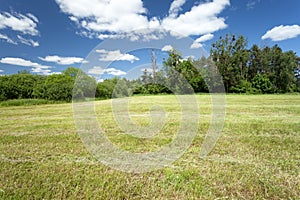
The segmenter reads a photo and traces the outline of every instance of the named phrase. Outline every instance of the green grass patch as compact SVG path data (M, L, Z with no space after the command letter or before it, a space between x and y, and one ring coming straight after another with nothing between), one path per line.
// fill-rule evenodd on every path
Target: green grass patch
M0 107L17 106L23 106L38 105L49 104L53 104L64 103L60 101L47 100L45 99L13 99L15 100L0 101Z
M198 130L195 138L190 146L181 157L170 166L163 169L142 174L128 173L117 171L101 163L90 154L77 134L74 121L71 103L37 105L33 104L26 104L15 106L0 106L0 199L298 199L300 195L300 95L227 95L226 100L226 117L222 134L211 153L207 157L202 159L197 156L208 129L211 118L211 100L210 95L196 95L199 103L200 120ZM171 142L180 126L181 109L175 97L171 95L161 95L157 96L133 96L129 102L129 110L133 122L144 127L152 123L149 114L152 109L164 110L167 114L165 124L157 134L150 138L141 139L124 132L115 120L112 110L112 100L96 101L95 106L96 115L103 131L113 144L125 150L132 152L146 152L158 150L165 145ZM126 114L126 108L120 110L121 114ZM187 121L182 123L191 123Z

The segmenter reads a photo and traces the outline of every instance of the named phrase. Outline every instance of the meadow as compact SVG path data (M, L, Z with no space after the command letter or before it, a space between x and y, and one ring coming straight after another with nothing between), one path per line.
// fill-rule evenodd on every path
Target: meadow
M199 106L200 120L196 136L189 147L179 159L169 166L161 169L144 173L129 173L116 170L103 164L90 154L84 145L76 131L71 103L35 105L0 106L0 199L299 199L300 192L300 95L232 95L226 95L226 116L223 131L213 150L204 158L199 157L200 148L208 129L211 118L211 100L209 95L197 95ZM144 152L155 151L171 142L180 125L180 106L173 95L159 95L157 96L135 96L130 98L129 109L133 121L142 126L150 125L151 121L147 114L152 106L159 105L168 113L166 121L160 132L151 138L137 138L130 135L124 134L114 119L110 100L95 101L96 114L103 130L109 139L117 146L127 151L134 152Z

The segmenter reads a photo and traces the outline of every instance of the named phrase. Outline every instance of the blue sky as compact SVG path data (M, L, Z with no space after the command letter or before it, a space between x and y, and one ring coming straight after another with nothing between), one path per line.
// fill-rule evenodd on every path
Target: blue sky
M204 55L203 50L208 52L211 43L228 33L244 35L248 40L249 48L253 43L262 46L278 44L284 51L293 50L300 57L300 0L202 0L198 1L188 0L63 0L16 0L12 1L0 0L0 74L9 74L16 73L21 70L27 70L35 73L48 75L54 73L58 73L70 66L81 67L92 75L99 76L103 78L111 76L126 76L131 69L139 71L148 67L151 60L151 47L155 47L159 65L167 55L166 51L160 51L173 47L185 53L183 56L193 56L197 58ZM134 46L138 41L145 41L141 45ZM174 43L173 38L179 40ZM185 46L182 42L188 43Z

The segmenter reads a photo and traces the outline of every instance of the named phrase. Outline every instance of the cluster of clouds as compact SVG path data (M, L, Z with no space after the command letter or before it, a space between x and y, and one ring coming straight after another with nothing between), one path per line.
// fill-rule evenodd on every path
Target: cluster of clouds
M42 65L42 64L21 58L17 57L5 57L0 59L0 63L5 64L13 65L17 66L28 67L30 68L32 72L41 74L45 75L49 75L53 73L51 70L52 66L46 65ZM55 55L53 56L46 56L45 58L39 57L39 59L46 62L50 62L55 63L59 65L69 65L77 63L83 63L88 62L83 59L84 58L76 57L62 57Z
M39 31L37 30L37 26L39 22L39 20L33 14L29 13L26 14L26 15L14 12L13 13L3 12L1 13L0 14L0 30L3 29L10 29L13 31L17 32L17 34L16 38L12 38L6 34L0 33L0 39L1 39L11 44L17 45L19 43L35 47L39 46L39 43L28 37L39 36Z
M183 36L199 36L191 46L193 49L202 47L204 42L213 39L213 33L220 30L224 29L228 26L225 22L225 18L219 16L224 9L230 5L230 0L218 0L206 1L199 4L195 4L190 10L182 13L182 7L186 2L186 0L174 0L171 4L169 10L168 15L161 19L157 17L147 18L148 11L143 5L142 0L117 0L89 0L91 1L79 0L75 1L71 0L56 0L62 12L69 15L69 18L76 23L79 27L83 29L83 35L90 36L94 36L100 39L121 38L127 37L133 40L141 39L142 36L145 40L161 38L163 34L158 36L153 33L143 33L133 30L159 30L170 31L172 35ZM273 28L265 33L261 39L270 39L273 41L279 41L297 37L300 33L298 25L282 25ZM262 0L249 0L246 5L247 9L253 9Z
M20 43L30 46L34 47L38 47L40 45L38 41L33 40L31 37L35 37L40 36L40 32L37 28L39 21L37 17L30 13L22 14L15 12L10 13L6 12L2 12L0 15L0 30L5 29L9 29L13 32L17 33L15 38L12 38L6 34L0 33L0 40L3 40L11 44L17 45ZM0 63L12 65L25 67L29 67L32 72L47 75L52 74L51 70L52 66L47 65L43 65L39 63L30 61L23 58L15 57L5 57L0 59ZM53 56L39 57L39 59L46 62L50 62L55 63L59 65L71 65L77 63L82 63L87 62L83 58L77 57L63 57L55 55Z
M190 10L183 12L182 8L187 0L173 0L171 4L167 15L163 18L155 17L150 18L146 16L149 12L144 6L142 0L82 0L55 0L62 12L68 15L70 19L78 25L81 29L81 34L90 37L92 36L100 39L121 38L128 37L133 40L137 40L143 37L147 39L159 39L165 35L151 32L135 31L136 30L160 30L169 31L175 35L188 36L199 36L190 48L198 48L202 47L204 42L212 39L214 32L227 28L224 17L219 16L222 11L230 5L230 0L216 0L206 1L193 5ZM39 32L37 28L39 21L37 17L30 13L24 14L13 12L0 12L0 29L10 29L18 33L14 39L9 36L0 32L0 40L2 40L15 45L19 43L35 47L39 46L39 42L29 37L39 36ZM274 41L279 41L299 36L299 25L281 25L268 30L262 37L262 39L270 39ZM252 9L262 0L248 0L246 7Z
M50 62L55 63L59 65L70 65L78 63L87 63L87 61L82 58L78 57L63 57L55 55L51 55L53 56L46 56L45 58L41 57L37 57L41 60L46 62Z
M38 63L23 59L24 58L6 57L1 59L0 58L0 63L6 64L19 66L26 67L30 67L32 72L39 73L46 75L49 75L51 71L50 69L51 67L52 66L42 65Z
M206 37L207 34L212 35L213 32L226 28L225 18L217 16L230 4L230 0L214 0L210 2L205 2L194 6L188 11L182 13L182 7L186 2L186 0L174 0L170 6L169 12L167 16L161 19L157 17L148 18L147 15L148 11L143 5L142 0L109 0L91 0L87 1L83 0L79 0L75 1L71 0L56 0L62 12L68 14L70 19L76 23L81 28L83 28L85 35L93 35L101 39L116 38L121 38L128 37L132 40L136 40L141 38L141 33L146 39L151 39L160 38L164 34L156 35L152 32L143 33L143 32L133 30L158 30L169 31L171 34L179 36L197 36L201 35ZM198 43L205 40L199 38Z
M131 63L141 60L139 58L131 54L127 53L123 53L119 50L112 50L98 49L94 51L100 55L99 61L109 62L118 61L127 61ZM126 75L127 73L124 71L117 69L113 67L109 68L104 68L100 66L95 66L88 70L88 74L93 75L101 75L105 74L109 75L118 76Z
M118 61L127 61L132 63L136 61L139 61L140 59L134 55L127 53L123 53L119 50L111 50L111 51L103 49L98 49L94 51L100 55L99 61L111 62ZM99 66L95 66L88 70L88 74L93 75L102 75L106 74L116 76L120 76L125 75L128 73L127 72L114 68L115 67L106 68ZM161 51L165 51L166 52L170 51L174 49L174 47L170 45L166 45L161 48ZM148 72L152 72L152 68L144 68L140 70L142 71L147 70Z

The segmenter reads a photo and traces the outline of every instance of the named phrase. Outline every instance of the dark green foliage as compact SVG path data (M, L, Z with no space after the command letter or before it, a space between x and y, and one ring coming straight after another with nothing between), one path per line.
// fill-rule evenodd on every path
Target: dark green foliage
M227 92L233 92L242 93L246 92L255 93L283 93L296 91L298 87L295 83L294 71L297 67L299 59L293 51L284 52L277 44L271 48L267 47L260 49L257 45L253 45L249 50L246 49L247 43L243 36L239 36L236 40L236 36L227 34L225 38L220 37L220 40L212 44L211 53L211 57L215 63L221 75Z
M54 100L60 100L71 101L72 97L72 93L74 85L74 81L75 81L73 77L62 74L56 74L54 75L48 76L45 82L44 87L45 87L44 94L45 95L44 97L45 99Z
M111 96L113 98L117 98L129 96L131 92L130 91L127 84L127 80L125 79L119 79L115 78L116 82L116 83Z
M87 74L80 70L76 72L68 71L64 72L64 75L68 77L76 78L74 85L73 92L73 100L80 99L89 98L93 98L95 97L95 93L97 86L96 80L92 77L88 76Z
M211 52L210 52L212 60L214 61L217 67L219 72L222 76L225 87L226 92L231 92L230 89L237 86L242 80L246 80L247 74L247 70L248 52L246 48L247 44L247 40L242 36L238 36L238 38L234 35L226 35L224 39L222 36L219 40L212 44Z
M97 98L107 99L111 98L115 98L128 96L132 94L132 89L128 87L129 82L128 84L129 81L125 79L122 79L115 77L112 79L107 79L97 84L96 95Z
M105 99L111 98L115 84L113 81L108 79L109 80L107 80L102 81L104 82L98 83L96 93L96 97L101 97Z
M160 84L149 83L149 84L140 85L140 87L139 87L135 90L134 94L169 94L173 92L169 90L168 87L165 86Z
M200 72L200 70L195 67L192 59L183 60L182 57L179 53L174 50L173 50L169 52L169 57L164 63L164 69L166 76L166 85L173 93L184 94L189 94L195 92L202 92L207 91L207 87L203 78Z
M19 72L18 74L9 75L5 75L0 77L0 100L19 99L42 99L58 101L68 101L68 102L72 100L73 92L74 85L76 85L74 93L74 97L89 97L93 96L96 87L96 83L95 79L90 77L80 70L75 68L70 67L65 71L61 74L55 74L47 76L38 75L30 74L26 71ZM75 83L76 77L79 77L81 81L76 82L77 86Z
M274 92L274 88L268 77L264 74L258 74L253 78L252 83L252 87L256 89L257 93L264 93L262 94L268 93L272 93Z
M249 82L245 80L241 80L239 84L236 85L231 87L230 90L231 92L236 93L255 93L255 91L252 87L252 84Z
M37 85L45 80L45 77L40 75L35 75L24 73L21 73L17 74L0 76L0 100L17 99L35 98L34 97L34 89Z

